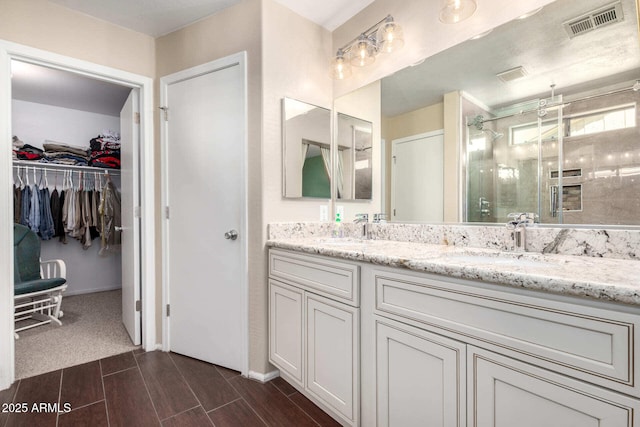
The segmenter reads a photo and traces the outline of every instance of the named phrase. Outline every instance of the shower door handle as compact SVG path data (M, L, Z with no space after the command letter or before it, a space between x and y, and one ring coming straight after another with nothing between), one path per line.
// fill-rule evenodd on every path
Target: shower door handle
M550 188L550 209L552 217L556 217L557 215L558 199L558 186L553 184Z

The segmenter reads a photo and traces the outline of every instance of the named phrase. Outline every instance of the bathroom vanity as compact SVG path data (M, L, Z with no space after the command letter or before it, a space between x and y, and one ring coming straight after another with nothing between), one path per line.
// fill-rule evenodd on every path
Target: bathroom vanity
M344 425L381 426L631 426L640 423L640 363L640 264L635 260L608 259L532 253L505 253L497 250L418 243L313 237L269 240L270 361L279 368L283 377Z

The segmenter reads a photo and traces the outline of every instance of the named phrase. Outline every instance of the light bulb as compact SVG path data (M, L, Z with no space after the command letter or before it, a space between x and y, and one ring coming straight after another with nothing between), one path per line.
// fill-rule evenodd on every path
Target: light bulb
M376 48L368 37L363 33L358 39L353 46L351 50L352 53L351 64L360 67L372 64L375 60Z
M443 5L441 9L439 18L442 23L452 23L454 24L470 17L475 12L477 5L475 0L444 0Z
M377 32L376 39L378 43L378 48L380 52L390 53L398 50L403 47L404 43L402 28L394 22L393 18L389 15L384 22L379 28Z
M352 73L351 66L344 56L344 53L341 49L337 51L336 56L332 59L331 64L331 77L334 79L341 80L350 77Z

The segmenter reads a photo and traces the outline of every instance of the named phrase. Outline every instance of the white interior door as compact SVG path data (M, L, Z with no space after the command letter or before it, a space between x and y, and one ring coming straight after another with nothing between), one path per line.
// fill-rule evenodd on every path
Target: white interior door
M444 139L442 131L400 139L392 141L392 170L391 217L392 221L409 222L443 222L443 179L444 168L443 161Z
M139 113L138 90L133 88L120 113L121 139L121 179L122 257L122 319L132 341L136 345L141 344L141 312L136 310L136 301L140 300L140 278L139 263L140 247L139 188L139 176L137 172L139 163L138 151L139 143Z
M165 227L165 266L170 314L168 318L169 346L172 351L242 372L244 367L245 333L243 288L246 284L245 226L246 208L244 184L246 123L245 67L242 53L164 78L163 93L167 114L163 118L167 215ZM236 232L238 238L230 238L230 233Z

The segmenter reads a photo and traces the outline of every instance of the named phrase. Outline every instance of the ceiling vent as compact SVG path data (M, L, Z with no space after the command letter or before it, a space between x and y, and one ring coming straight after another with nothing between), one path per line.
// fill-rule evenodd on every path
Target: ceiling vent
M622 21L624 19L622 7L620 1L600 8L599 8L575 18L564 22L563 25L570 38L592 31L603 26Z
M505 83L518 79L525 77L527 74L526 70L522 66L518 66L518 67L507 70L496 74L496 76L500 80Z

